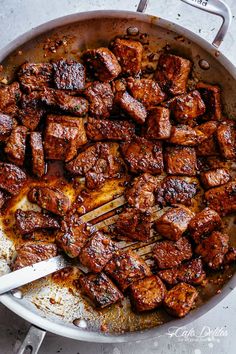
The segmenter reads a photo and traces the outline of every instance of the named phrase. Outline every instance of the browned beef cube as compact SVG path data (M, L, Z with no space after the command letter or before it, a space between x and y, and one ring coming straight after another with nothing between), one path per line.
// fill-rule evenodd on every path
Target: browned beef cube
M167 311L168 312L172 315L176 317L183 317L189 313L189 312L193 307L194 303L198 296L198 291L191 285L184 283L180 283L167 292L167 293L164 299L164 306Z
M198 259L194 259L187 262L176 267L158 272L158 276L165 282L170 285L175 285L178 283L183 282L191 284L201 284L206 277L206 274L203 268L202 260L200 258Z
M192 256L192 251L190 242L184 236L177 241L176 242L172 241L165 241L157 242L154 247L153 250L153 256L158 266L158 268L162 269L166 269L175 267L182 263L182 261L187 260L189 260Z
M6 191L13 195L17 195L24 184L27 178L25 173L18 167L12 164L0 162L0 188L1 188Z
M189 231L191 236L197 244L202 241L201 240L204 235L205 236L210 233L216 229L221 227L222 222L220 217L218 213L215 211L207 207L203 210L195 215L190 222L188 226Z
M62 192L59 190L53 187L33 187L28 193L28 198L30 202L35 203L41 207L55 214L62 216L66 214L70 207L70 201L68 197Z
M150 213L146 212L142 212L138 209L134 208L127 208L119 214L119 218L116 222L115 230L118 235L121 234L127 237L128 239L142 241L146 241L150 238L151 232L151 217Z
M111 81L117 77L120 73L121 72L121 68L115 56L108 48L102 47L100 48L92 49L85 52L83 56L86 63L89 67L91 70L100 81Z
M203 262L205 263L211 268L215 270L219 268L222 264L224 259L224 257L228 250L229 246L229 236L220 232L216 231L214 231L210 236L201 241L201 243L196 247L195 252L202 257Z
M11 83L13 84L8 85L0 86L0 112L11 116L16 116L18 111L18 108L17 103L19 100L21 96L21 92L19 87L19 83L15 82Z
M234 128L227 124L221 124L218 128L216 133L217 139L222 155L227 159L235 159L236 157L236 131Z
M4 114L0 113L0 142L4 141L8 140L7 139L10 135L13 128L13 121L12 117L9 116Z
M193 218L194 214L187 208L183 206L178 206L180 207L170 209L161 216L155 223L156 230L164 237L170 239L174 241L177 241L183 234L187 229L189 223L192 218Z
M116 93L115 101L127 115L131 117L134 121L142 125L145 121L147 116L147 112L143 104L134 98L126 91L125 92L121 92L117 94Z
M78 257L82 249L85 245L91 235L94 231L94 229L88 225L83 223L79 223L73 220L67 220L62 222L61 228L57 231L56 236L56 243L69 257L74 258Z
M142 258L132 251L129 250L125 252L120 251L116 253L113 257L107 264L105 268L106 273L111 276L118 285L122 291L125 291L130 285L136 281L152 274L150 269Z
M86 89L84 93L90 104L89 107L89 113L94 117L104 119L109 117L112 109L113 103L114 95L112 91L111 86L109 83L103 83L96 81L94 82L89 84Z
M166 171L168 174L177 175L183 175L192 176L196 175L196 172L197 162L195 149L191 147L173 146L168 146L165 151L164 156L166 167Z
M22 97L20 101L20 107L18 116L22 124L30 130L32 131L36 129L38 126L43 115L45 111L40 102L40 95L38 91L34 91L27 95L26 94L22 95Z
M114 42L112 49L120 64L123 73L131 75L135 75L139 73L141 69L142 57L143 51L143 47L141 43L137 41L123 39L117 38Z
M189 60L181 57L169 54L161 54L158 62L157 69L154 75L155 78L163 90L174 95L182 94L186 92L187 83L192 64Z
M154 107L149 110L147 120L147 126L145 130L145 137L149 139L167 139L170 137L171 131L170 114L168 109L163 107Z
M205 197L208 206L216 211L222 216L232 213L236 211L236 181L231 181L233 182L228 182L228 183L219 187L216 187L211 189L205 193Z
M94 141L107 140L115 140L119 141L126 140L130 140L135 133L135 128L133 123L126 121L112 120L100 120L92 118L88 118L88 124L87 122L86 132L89 139Z
M32 265L41 261L43 261L56 256L57 254L57 249L56 245L52 243L40 242L28 242L20 246L17 250L17 255L11 266L12 270L14 271L21 268Z
M7 142L4 150L7 155L8 159L15 164L21 167L24 163L26 147L26 141L27 133L28 129L26 127L22 126L18 126L14 128L13 129L9 138Z
M85 176L86 180L86 184L89 189L99 188L103 185L106 179L114 178L120 176L124 169L123 163L121 159L118 151L119 145L115 143L103 143L99 142L95 144L86 148L83 152L79 153L75 159L70 162L66 164L66 168L71 174L76 175L80 175Z
M196 151L198 156L211 156L218 155L218 148L216 143L215 134L218 126L218 122L214 121L209 121L198 126L197 129L201 131L206 137L207 138L196 147Z
M155 177L150 174L146 173L144 173L133 180L131 187L126 190L126 198L130 206L131 206L142 211L146 211L148 208L153 206L155 202L154 192L157 186L157 181L156 177Z
M53 81L57 89L66 90L81 90L85 88L85 67L80 63L74 60L65 60L61 59L53 64Z
M93 233L93 235L82 249L79 255L79 260L81 264L85 266L91 271L95 273L100 273L107 263L112 257L115 251L117 251L117 247L113 241L107 236L100 232Z
M207 137L205 138L210 138L217 130L219 123L220 122L214 121L208 121L208 122L198 125L197 128L198 129Z
M115 303L123 299L123 295L115 285L103 272L99 274L90 274L84 275L79 277L79 283L81 287L83 292L92 300L96 307L103 308L110 306Z
M179 96L176 97L170 101L169 106L176 120L180 123L182 123L191 124L191 120L192 120L197 117L202 115L205 111L205 105L201 97L199 91L198 93L197 89L186 94Z
M157 309L162 303L166 292L165 286L159 277L155 275L151 275L151 276L141 279L134 283L130 287L130 292L131 302L133 307L136 311L140 312Z
M138 173L145 172L155 174L160 174L164 170L162 147L162 143L158 141L153 142L141 137L135 137L129 142L125 142L121 147L125 160L128 165L131 172Z
M22 89L28 93L32 91L41 90L45 88L50 86L52 79L52 64L48 63L29 63L25 62L21 67L18 73L18 78L21 85Z
M169 140L167 140L171 143L184 146L195 146L199 144L203 141L207 139L207 138L199 129L190 127L191 126L185 125L178 125L176 126L172 126L171 130L171 134Z
M17 228L22 235L31 233L39 229L58 229L60 226L57 220L50 216L42 213L31 210L29 211L24 211L20 209L17 209L15 213L16 225Z
M203 184L206 189L219 186L228 182L231 180L231 177L228 171L222 168L217 168L219 169L215 169L207 171L201 173L200 177Z
M196 85L206 106L206 110L205 115L207 119L214 120L221 120L222 115L221 108L220 90L219 86L207 84L207 83L200 82Z
M191 200L197 193L197 187L196 182L189 182L185 181L184 177L168 176L158 186L156 190L156 201L162 206L177 204L183 204L188 206L191 205Z
M232 247L231 246L226 254L225 253L224 262L223 260L224 265L227 265L232 263L236 261L236 248Z
M127 85L128 89L133 97L137 100L143 103L144 106L148 108L149 107L157 105L161 102L165 100L166 96L159 86L158 83L153 80L144 78L142 79L135 79L131 77L127 81Z
M32 170L34 174L38 177L42 177L46 172L46 166L44 158L44 154L42 138L42 134L39 132L32 132L30 135L30 142L32 157Z

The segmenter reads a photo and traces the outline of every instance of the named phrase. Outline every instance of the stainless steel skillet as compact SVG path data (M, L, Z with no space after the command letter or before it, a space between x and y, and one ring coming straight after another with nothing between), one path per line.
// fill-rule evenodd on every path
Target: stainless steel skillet
M230 10L220 1L202 1L188 0L188 2L207 11L216 13L224 17L224 24L213 43L210 44L186 29L162 19L140 13L121 11L100 11L71 15L50 22L32 30L14 41L0 52L0 61L7 60L10 66L11 62L15 64L23 62L23 57L16 57L15 52L23 49L23 53L31 59L46 60L43 56L42 46L46 38L54 36L72 38L71 46L83 48L91 46L97 46L101 44L106 44L115 36L126 32L127 27L136 26L143 33L148 33L151 42L160 47L167 43L178 52L188 57L194 62L196 75L207 81L220 83L224 91L223 100L227 114L233 117L236 113L234 102L236 102L236 69L217 49L225 34L230 21ZM1 296L1 302L13 311L30 322L39 327L57 334L80 340L98 342L118 342L138 340L157 336L166 332L171 323L167 323L153 328L134 332L130 327L130 332L107 334L100 332L96 327L84 328L75 327L70 321L69 317L60 316L58 311L35 306L35 295L48 305L47 299L50 292L57 291L54 286L46 281L33 289L28 289L23 299L18 299L10 295ZM183 320L174 321L176 326L183 326L205 313L225 297L236 284L236 279L234 275L223 289L220 295L213 297ZM30 333L35 334L33 338L41 340L46 332L33 327ZM208 71L203 71L198 64L201 59L207 60L211 67ZM66 312L72 306L70 296L64 302L62 312ZM0 247L5 250L7 262L11 247L6 243ZM146 1L141 1L138 10L143 11ZM37 341L32 343L32 347L38 347ZM180 36L185 37L184 42ZM83 321L80 326L83 327ZM76 38L72 39L75 34Z

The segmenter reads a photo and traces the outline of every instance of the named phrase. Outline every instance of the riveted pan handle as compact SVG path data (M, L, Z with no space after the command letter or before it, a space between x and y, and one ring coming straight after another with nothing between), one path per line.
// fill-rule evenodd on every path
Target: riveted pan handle
M40 348L44 338L47 332L35 326L31 325L31 326L22 344L16 353L17 354L24 354L28 353L33 354L37 354Z
M222 42L226 34L231 23L232 17L232 15L231 11L229 7L224 1L220 0L180 0L185 3L204 11L214 14L221 17L223 21L223 22L215 38L212 43L216 48L218 48ZM137 10L139 12L144 12L147 6L148 2L148 0L140 0Z

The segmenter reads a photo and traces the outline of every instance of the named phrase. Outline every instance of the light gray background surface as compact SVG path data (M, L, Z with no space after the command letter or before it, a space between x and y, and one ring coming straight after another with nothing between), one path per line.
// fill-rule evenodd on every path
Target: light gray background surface
M118 345L104 344L92 344L79 342L56 336L48 333L39 354L52 354L56 353L67 354L151 354L163 353L168 354L172 353L183 354L191 353L196 354L236 354L236 289L227 298L211 311L185 328L182 332L172 336L166 335L152 340ZM68 14L84 11L102 9L122 9L133 10L137 8L138 0L0 0L0 47L4 47L8 43L19 35L32 28L49 20ZM190 29L210 41L214 38L216 31L219 27L221 20L212 15L208 15L177 0L150 0L147 12L176 22ZM12 313L0 304L0 354L12 354L19 346L27 331L29 324ZM222 52L236 65L236 0L225 0L231 8L234 16L230 30L221 48Z

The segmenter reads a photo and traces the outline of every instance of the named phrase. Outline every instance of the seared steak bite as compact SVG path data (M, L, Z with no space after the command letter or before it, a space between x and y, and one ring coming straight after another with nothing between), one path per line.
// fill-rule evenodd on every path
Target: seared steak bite
M32 172L38 177L42 177L46 172L46 166L44 158L44 152L43 147L42 134L39 132L31 132L30 137L30 142L32 157Z
M161 102L165 100L166 96L159 86L158 83L153 80L149 79L141 78L143 79L135 79L131 77L127 79L127 85L128 89L133 97L137 100L143 103L144 106L148 108L149 107L157 105Z
M176 242L172 241L165 241L157 242L154 247L153 250L153 256L155 261L156 261L158 268L162 269L166 269L175 267L182 263L182 261L187 260L189 260L192 256L192 251L190 242L184 236L177 241Z
M203 268L202 260L199 257L198 259L194 259L173 268L164 270L158 272L158 276L165 282L170 285L174 285L180 282L183 282L195 285L201 284L206 277L206 274Z
M95 273L100 273L107 263L112 257L115 251L117 251L117 247L113 241L108 237L101 232L95 232L82 249L79 255L79 260L81 264L85 266L91 271Z
M131 302L133 307L136 311L141 312L151 310L153 310L161 305L163 301L166 291L165 286L159 277L155 275L152 275L141 279L134 283L130 287L130 292Z
M158 141L153 142L141 137L135 137L129 142L123 143L121 149L124 156L125 161L128 165L131 172L138 173L145 172L155 174L160 174L164 170L162 147L162 143Z
M170 137L171 131L170 114L168 109L163 107L154 107L149 110L146 123L146 127L144 128L145 132L145 137L148 139L167 139Z
M236 211L236 181L232 181L219 187L216 187L208 190L205 194L205 198L208 206L216 211L222 216L232 213Z
M17 255L10 268L14 271L24 267L32 265L41 261L43 261L56 256L57 254L57 249L56 245L52 243L40 242L28 242L17 248Z
M119 218L116 222L115 229L116 234L120 235L119 234L123 235L129 239L134 240L142 241L146 241L150 238L151 234L151 217L150 213L146 212L142 212L138 209L134 208L127 208L119 214Z
M135 128L133 123L127 121L113 120L100 120L92 118L88 118L88 122L86 128L86 132L89 139L94 141L105 140L115 140L119 141L130 140L135 133Z
M62 192L60 190L53 187L42 187L38 186L40 187L33 187L28 193L28 200L33 203L35 203L41 207L51 212L60 216L62 216L66 214L70 207L70 201L68 197Z
M119 62L121 67L122 73L131 75L135 75L139 73L141 69L142 57L143 51L143 47L141 43L137 41L116 38L112 46L112 49Z
M31 233L39 229L58 229L60 226L57 220L50 216L42 213L31 210L29 211L24 211L20 209L17 209L15 213L16 225L16 226L18 230L22 235Z
M216 231L214 231L210 236L201 241L201 243L196 247L195 252L202 257L203 262L205 263L211 268L215 270L219 268L222 264L224 259L224 257L228 250L229 246L229 236L220 232Z
M225 254L224 261L223 260L224 265L227 265L232 263L236 261L236 248L234 247L230 247L227 253Z
M220 168L216 168L218 169L214 169L200 173L201 181L206 189L219 186L228 182L231 180L231 177L229 173L226 169Z
M6 191L13 195L17 195L24 184L27 178L26 174L18 167L12 164L8 163L4 163L0 162L0 188L1 188Z
M200 129L189 127L191 126L185 125L179 125L175 126L172 126L171 131L170 137L168 141L173 144L175 144L185 146L196 146L206 139L208 138L199 130Z
M7 139L10 135L13 128L13 121L12 117L9 116L4 114L0 113L0 142L4 141L8 140Z
M218 126L218 122L214 121L209 121L198 126L197 129L199 130L205 135L206 139L202 142L196 146L196 152L198 156L211 156L218 155L218 147L216 143L216 139L215 134Z
M161 216L155 223L156 230L164 237L170 239L174 241L177 241L187 229L188 225L190 221L193 217L194 213L184 206L178 206L178 207L170 209Z
M123 295L115 285L103 272L99 274L89 274L80 276L78 282L82 289L83 293L87 295L92 301L96 307L103 308L110 306L118 301L120 301L123 299Z
M102 83L97 81L93 81L95 82L88 84L84 92L85 95L89 102L89 111L90 115L96 118L99 118L104 119L109 117L113 106L113 103L114 95L112 91L111 86L109 83Z
M16 126L12 131L10 136L7 142L4 150L9 160L18 166L22 166L24 163L26 148L26 141L27 133L28 129L26 127L22 126Z
M99 142L86 148L83 152L79 153L75 159L66 164L66 169L73 175L78 175L85 176L86 180L86 184L89 189L93 189L101 187L104 183L106 179L118 177L124 172L124 167L123 162L120 157L118 150L118 144L114 143L103 143Z
M133 283L138 280L146 277L147 276L151 275L151 270L142 258L132 251L128 250L129 251L121 251L116 253L113 257L107 264L105 268L105 272L116 282L121 290L124 291Z
M195 149L191 147L173 146L169 146L165 149L164 158L166 167L166 171L168 174L175 175L181 175L192 176L196 175L196 172L197 162Z
M38 91L34 91L27 95L23 94L19 103L20 108L18 113L18 117L22 124L30 130L32 131L36 129L38 126L43 115L45 111L40 101L40 95Z
M154 77L157 81L163 90L173 95L182 94L186 92L187 83L191 68L192 65L190 61L181 57L170 54L161 54L158 63L156 71Z
M21 66L19 71L18 72L18 79L20 83L21 87L26 93L30 93L32 91L38 91L50 86L52 81L52 64L48 63L30 63L26 62Z
M58 61L53 63L53 81L57 89L66 90L83 90L85 87L85 67L80 63L74 60L66 60L62 59Z
M197 244L201 242L202 237L206 236L210 233L216 229L220 228L222 224L221 218L217 212L207 207L193 217L188 226L189 231L191 236L193 239Z
M221 124L218 128L216 133L217 139L222 155L227 159L235 159L236 157L236 130L231 126L227 124Z
M137 123L142 125L145 121L147 116L147 112L143 104L134 98L126 91L124 92L117 93L115 99L116 104L120 106L121 109Z
M207 84L208 83L199 82L196 87L198 91L199 91L204 102L206 107L205 117L210 120L221 120L222 116L221 107L220 90L219 86Z
M132 183L130 188L127 189L125 194L129 205L143 212L147 211L148 209L154 205L155 201L154 193L157 186L157 181L156 177L152 176L151 174L145 173L135 178Z
M169 313L174 316L179 317L184 317L193 307L194 303L198 296L198 293L196 289L191 285L184 283L180 283L167 292L164 299L164 306L168 313Z
M120 73L121 72L121 68L114 54L107 48L101 47L102 48L91 49L87 50L83 55L83 58L85 62L97 78L101 81L107 82L111 81L117 77Z
M13 84L7 85L0 85L0 112L11 116L16 116L18 112L18 108L17 104L20 99L21 95L20 86L19 88L19 83L15 82L11 83Z
M199 130L207 137L205 138L209 138L216 132L219 125L219 122L215 121L208 121L208 122L198 125L197 128Z

